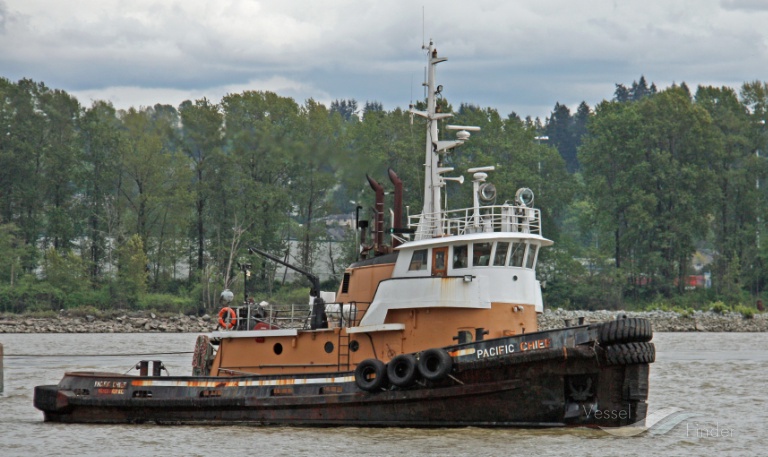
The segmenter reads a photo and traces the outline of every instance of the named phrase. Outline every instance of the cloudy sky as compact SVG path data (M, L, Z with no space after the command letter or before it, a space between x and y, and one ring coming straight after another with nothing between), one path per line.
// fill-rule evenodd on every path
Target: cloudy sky
M523 115L547 117L557 101L574 108L583 100L592 105L612 96L617 81L629 85L643 75L660 88L684 81L693 89L698 85L725 85L738 89L744 81L768 80L768 0L475 0L471 2L440 0L214 0L0 0L0 75L13 81L26 77L72 93L87 107L96 99L110 100L118 108L166 103L176 106L183 100L206 97L218 102L224 94L251 90L270 90L302 102L310 97L327 104L336 99L376 100L386 108L407 107L410 100L420 98L425 59L421 47L424 37L434 39L440 54L450 59L439 67L439 82L444 85L444 94L455 107L462 102L497 108L504 116L513 111Z

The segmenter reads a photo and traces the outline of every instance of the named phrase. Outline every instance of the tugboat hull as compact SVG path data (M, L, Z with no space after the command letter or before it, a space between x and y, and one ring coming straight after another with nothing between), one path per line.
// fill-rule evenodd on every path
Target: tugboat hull
M57 386L40 386L35 389L35 406L44 412L46 422L196 424L249 423L265 425L336 426L460 427L464 426L499 427L603 426L612 427L643 423L646 412L649 364L655 356L653 345L645 340L607 344L599 342L601 326L584 326L489 340L437 349L450 355L450 370L439 379L429 380L421 373L410 386L398 387L386 381L370 391L362 390L353 372L297 376L195 377L139 376L89 372L67 373ZM628 339L650 339L647 335ZM417 359L423 361L426 350Z

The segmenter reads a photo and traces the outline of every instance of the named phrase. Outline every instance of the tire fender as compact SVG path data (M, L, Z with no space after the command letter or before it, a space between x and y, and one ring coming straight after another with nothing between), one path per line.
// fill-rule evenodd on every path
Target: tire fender
M357 386L362 390L370 392L377 391L386 386L387 376L387 372L386 365L381 361L377 359L365 359L356 366L355 373L355 381Z
M434 348L425 351L420 354L418 365L419 373L426 379L432 381L439 381L446 377L452 369L453 362L451 356L444 349Z
M410 354L402 354L393 358L387 365L387 377L390 383L399 387L408 387L415 382L418 374L416 358Z

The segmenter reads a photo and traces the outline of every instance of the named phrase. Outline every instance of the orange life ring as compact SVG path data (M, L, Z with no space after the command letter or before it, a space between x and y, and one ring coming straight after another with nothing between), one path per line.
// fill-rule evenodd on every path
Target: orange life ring
M226 307L221 309L218 315L219 319L218 322L220 326L226 329L230 329L234 327L237 322L237 316L235 310L230 307ZM228 312L230 318L229 322L225 322L225 317Z

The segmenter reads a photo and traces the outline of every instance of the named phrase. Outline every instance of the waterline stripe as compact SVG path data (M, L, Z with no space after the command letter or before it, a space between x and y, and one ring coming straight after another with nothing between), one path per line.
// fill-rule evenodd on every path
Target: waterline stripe
M212 388L233 387L247 387L301 385L328 384L354 382L354 376L343 376L341 377L294 379L256 380L226 381L185 381L163 380L135 380L131 381L131 386L150 387L208 387Z

